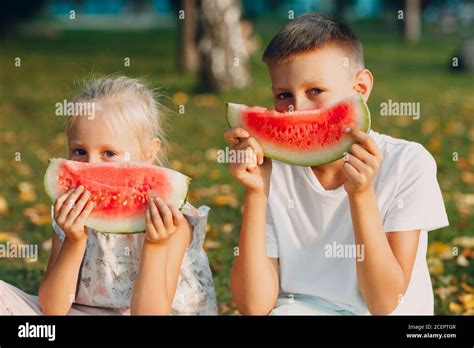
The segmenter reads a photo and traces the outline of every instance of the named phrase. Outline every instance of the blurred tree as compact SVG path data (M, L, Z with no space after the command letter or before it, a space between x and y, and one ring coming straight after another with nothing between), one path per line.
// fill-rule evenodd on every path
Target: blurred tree
M410 42L415 42L419 41L421 33L421 0L405 0L405 39Z
M36 15L42 9L45 2L44 0L26 0L22 1L2 1L0 15L0 34L1 36L5 35L7 31L16 26L17 24L30 19Z
M199 1L193 0L180 0L180 7L179 11L184 11L178 14L180 21L179 27L180 31L179 56L180 56L179 63L181 71L188 73L196 72L199 65L199 58L197 42L198 42L198 8L200 5Z
M247 68L248 54L246 45L242 34L241 21L241 4L239 0L201 0L200 17L201 17L203 34L199 41L198 47L200 59L200 88L206 90L215 90L220 91L232 88L242 88L246 86L250 83L250 76Z

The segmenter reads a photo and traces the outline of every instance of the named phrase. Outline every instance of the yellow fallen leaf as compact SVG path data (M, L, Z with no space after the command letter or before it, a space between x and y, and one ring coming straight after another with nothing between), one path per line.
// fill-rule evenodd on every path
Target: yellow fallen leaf
M428 249L428 255L435 257L437 257L444 260L452 259L453 257L453 252L452 247L448 244L441 242L437 242L437 241L429 244Z
M453 313L457 314L461 314L463 311L463 306L454 302L450 302L448 306L449 310Z
M23 201L27 201L27 202L36 200L36 195L33 184L32 184L28 182L20 182L18 185L19 195L19 199Z
M16 233L12 232L1 231L0 234L0 242L8 242L11 244L22 244L23 242L22 240Z
M50 224L51 222L51 215L50 209L47 205L43 204L37 204L37 205L27 208L24 209L23 214L28 217L29 217L31 222L36 225L43 225Z
M444 264L440 259L431 257L428 259L429 272L430 270L431 275L441 275L444 271Z
M473 309L474 307L474 294L464 294L460 296L459 295L459 299L466 309Z
M172 97L173 103L176 105L184 105L188 102L189 98L188 94L183 92L176 92Z
M474 287L472 287L465 283L463 283L462 282L461 287L465 292L469 293L474 294Z
M4 197L0 196L0 214L4 214L8 212L9 209L7 200Z

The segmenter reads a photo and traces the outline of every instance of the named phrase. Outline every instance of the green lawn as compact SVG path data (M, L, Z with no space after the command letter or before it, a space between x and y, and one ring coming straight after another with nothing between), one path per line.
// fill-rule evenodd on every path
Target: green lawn
M54 103L73 97L75 83L95 74L121 73L131 77L145 77L170 98L164 101L175 110L176 103L186 102L185 115L176 114L170 115L171 166L193 178L190 199L194 205L207 204L212 208L208 228L207 249L215 279L220 310L224 314L236 313L229 286L230 270L234 257L233 250L237 245L241 208L242 189L232 180L225 165L215 161L215 151L226 146L223 133L227 126L225 119L225 101L271 106L272 98L266 69L260 61L261 51L252 57L251 66L254 82L250 88L221 94L193 94L196 76L185 76L177 71L177 33L171 30L143 32L63 32L55 39L34 39L10 37L0 44L0 242L15 238L28 243L40 243L41 250L38 262L9 259L0 259L0 278L30 292L36 292L47 263L48 253L47 241L51 235L47 209L48 201L42 182L49 157L66 157L64 120L54 115ZM473 179L474 130L472 118L474 111L473 75L451 73L447 67L457 45L456 41L429 38L415 46L406 45L395 37L368 32L361 34L366 54L366 64L375 74L375 87L369 103L373 116L373 130L419 142L428 148L438 162L438 175L450 221L450 227L430 233L431 242L429 260L436 296L436 313L474 313L474 220L472 210L474 204ZM380 103L389 100L421 102L421 118L417 120L378 116ZM260 24L256 27L264 43L268 41L276 27ZM131 67L123 67L124 57L131 57ZM14 57L21 57L21 67L14 67ZM456 245L462 258L453 254L452 249ZM15 161L16 152L21 153L21 161ZM458 154L458 161L453 161L453 151ZM469 239L452 239L470 235Z

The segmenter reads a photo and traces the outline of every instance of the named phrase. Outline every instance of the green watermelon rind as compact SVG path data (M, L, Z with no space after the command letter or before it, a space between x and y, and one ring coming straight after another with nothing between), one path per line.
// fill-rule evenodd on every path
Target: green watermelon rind
M98 218L90 217L87 219L86 226L105 233L124 234L142 233L146 228L146 222L142 215L135 218L113 218L113 223L110 218ZM44 184L45 190L53 203L62 192L53 190L56 185L56 177L59 166L62 161L66 159L55 158L51 158L44 177ZM175 175L175 180L185 180L182 184L183 190L176 195L176 197L172 197L169 199L177 204L180 211L186 203L187 197L189 193L190 178L183 174L168 168L162 168L169 171L170 175Z
M275 148L264 140L259 138L258 134L251 134L264 148L265 156L285 163L301 166L307 166L307 167L323 165L337 160L344 157L344 153L348 151L350 147L354 142L351 138L347 138L342 142L337 143L335 149L328 148L310 153L303 151L298 159L298 153L294 151ZM358 123L356 128L362 130L367 133L370 130L371 122L370 112L361 94L358 94L346 100L346 102L356 103L357 107ZM227 103L227 108L226 117L229 127L245 127L239 122L241 118L240 115L248 106L241 104Z

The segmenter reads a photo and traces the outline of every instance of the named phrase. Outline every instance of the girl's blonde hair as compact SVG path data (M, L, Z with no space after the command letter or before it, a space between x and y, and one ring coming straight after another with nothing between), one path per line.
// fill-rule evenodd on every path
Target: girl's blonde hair
M108 76L106 77L93 78L85 83L81 91L74 100L75 103L94 103L96 112L113 128L117 121L125 123L136 135L140 145L141 151L143 154L153 138L158 138L160 142L160 146L158 151L154 157L154 162L161 166L167 165L167 152L168 142L165 133L165 127L167 108L156 100L162 96L140 79L129 78L124 76ZM69 139L75 123L78 117L69 117L66 126L66 133Z

